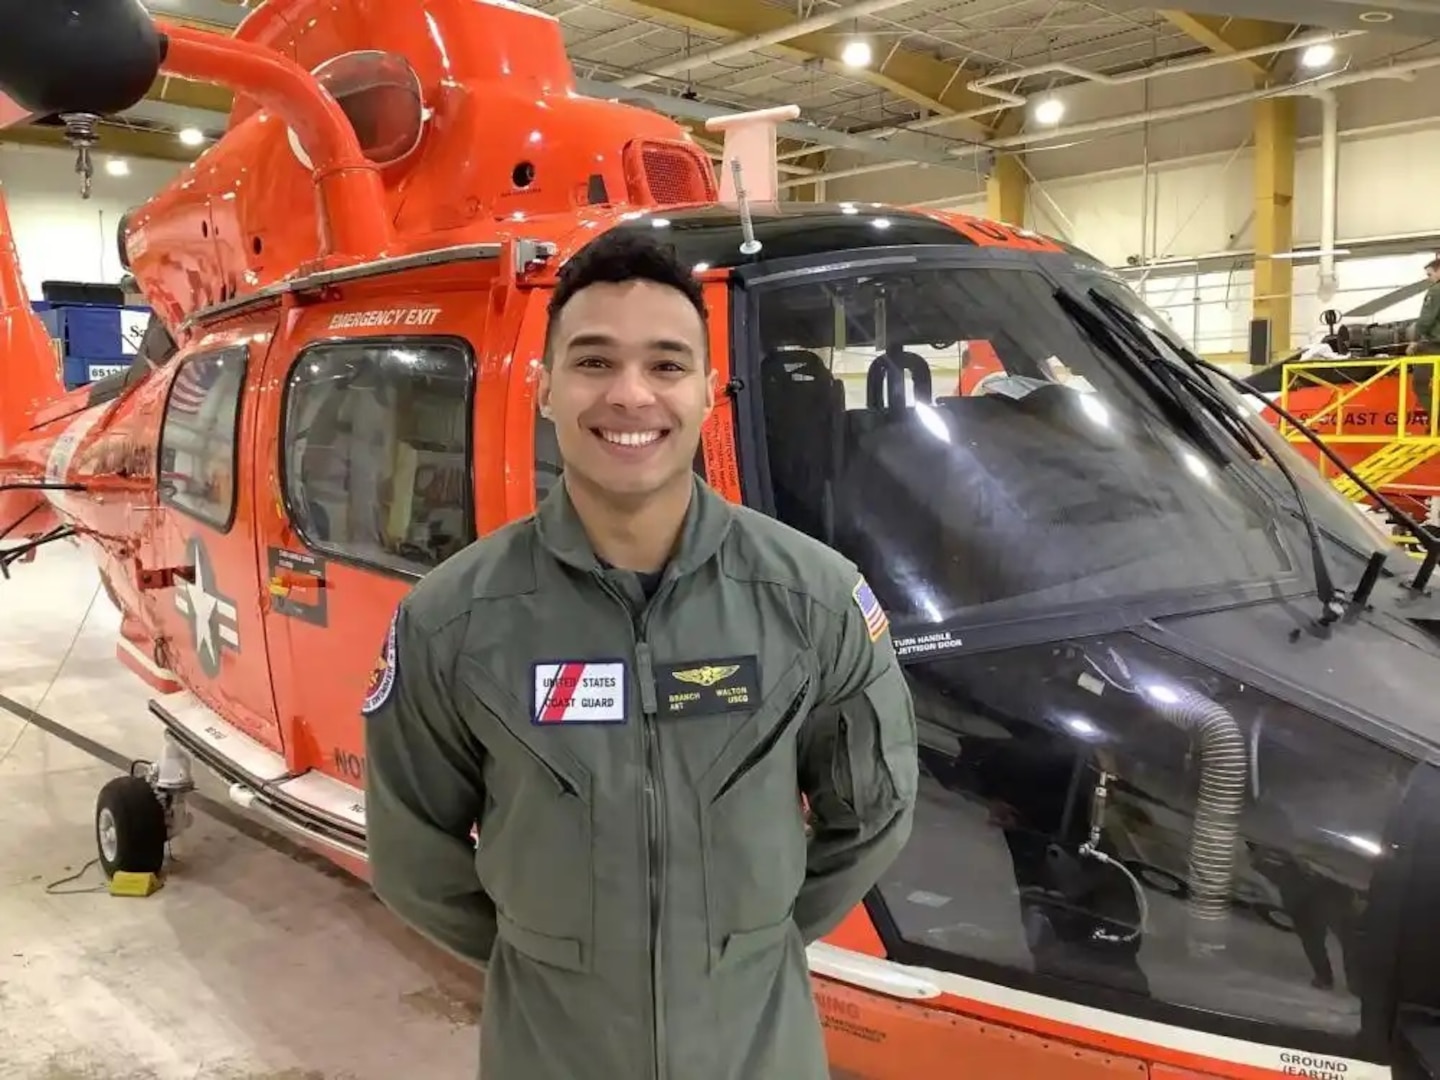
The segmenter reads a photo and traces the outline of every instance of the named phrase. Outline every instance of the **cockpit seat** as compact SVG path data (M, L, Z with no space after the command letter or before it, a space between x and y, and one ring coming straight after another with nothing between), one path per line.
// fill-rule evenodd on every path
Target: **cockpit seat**
M760 368L771 483L778 517L818 538L827 539L833 514L830 487L840 468L843 448L844 387L817 353L799 349L779 349L767 355Z
M933 380L929 364L916 353L892 347L874 359L867 372L866 393L867 409L905 408L905 375L909 374L911 382L911 395L914 401L928 403L933 400Z

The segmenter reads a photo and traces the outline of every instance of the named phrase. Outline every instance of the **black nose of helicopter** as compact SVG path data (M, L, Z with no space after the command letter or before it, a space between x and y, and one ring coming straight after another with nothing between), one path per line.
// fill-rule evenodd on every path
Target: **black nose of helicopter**
M165 39L137 0L0 0L0 90L29 112L41 115L72 113L113 114L129 108L142 99L153 82L164 59Z

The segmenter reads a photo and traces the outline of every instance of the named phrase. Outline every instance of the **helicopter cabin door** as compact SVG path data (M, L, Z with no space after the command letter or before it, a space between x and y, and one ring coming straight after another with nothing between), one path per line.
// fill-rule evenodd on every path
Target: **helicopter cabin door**
M175 358L164 394L157 463L158 506L149 523L145 561L174 572L166 586L145 592L162 639L166 665L185 689L159 700L171 721L253 775L283 755L258 599L261 583L254 556L255 509L246 464L255 435L266 353L277 316L263 312L222 333L210 334Z
M433 302L356 299L297 311L289 340L273 349L268 373L277 398L256 445L256 480L261 486L258 564L265 576L265 617L281 725L293 735L292 770L313 770L317 798L332 804L343 795L347 827L363 826L364 741L361 707L367 696L389 684L380 658L395 608L421 576L474 539L471 413L478 362L470 342L479 338L485 305L449 301L443 291Z

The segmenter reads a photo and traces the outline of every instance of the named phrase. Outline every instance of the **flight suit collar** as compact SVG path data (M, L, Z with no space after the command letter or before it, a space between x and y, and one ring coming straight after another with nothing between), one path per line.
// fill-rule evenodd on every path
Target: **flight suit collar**
M692 474L693 493L676 549L666 569L666 577L679 577L694 571L718 552L732 522L731 505L696 474ZM536 511L536 525L541 544L555 558L585 572L602 569L563 480L554 485Z

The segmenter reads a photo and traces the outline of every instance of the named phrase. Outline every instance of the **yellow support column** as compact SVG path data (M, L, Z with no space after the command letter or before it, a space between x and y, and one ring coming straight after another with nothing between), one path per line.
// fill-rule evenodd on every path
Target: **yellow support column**
M1012 155L999 155L996 159L992 170L987 180L987 217L1018 227L1025 226L1027 196L1028 192L1028 177L1018 158Z
M1253 282L1253 317L1269 319L1271 330L1271 361L1290 352L1291 323L1293 299L1293 263L1290 259L1273 257L1293 249L1293 209L1296 129L1296 98L1278 97L1258 101L1255 106L1255 256Z

